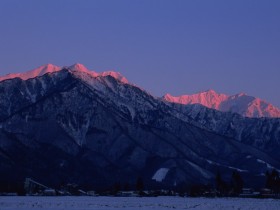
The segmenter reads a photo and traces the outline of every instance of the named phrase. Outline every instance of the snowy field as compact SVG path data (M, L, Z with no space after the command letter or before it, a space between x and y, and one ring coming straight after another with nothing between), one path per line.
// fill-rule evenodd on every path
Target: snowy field
M229 198L192 198L170 197L141 198L133 197L0 197L0 210L35 210L39 209L52 210L113 210L121 209L130 210L147 210L182 209L205 210L207 209L216 210L280 210L280 200L266 199L251 199Z

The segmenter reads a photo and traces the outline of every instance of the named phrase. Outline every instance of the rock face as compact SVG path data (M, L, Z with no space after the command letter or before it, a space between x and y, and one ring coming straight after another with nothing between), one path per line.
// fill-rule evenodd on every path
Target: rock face
M154 97L143 90L131 84L118 73L112 72L99 74L88 70L81 66L77 65L29 78L11 78L0 82L0 176L1 182L9 183L22 182L25 177L31 177L53 186L58 186L64 183L74 182L88 188L99 187L105 188L117 182L134 185L138 177L142 177L147 187L151 187L159 185L169 187L185 183L208 183L213 181L218 170L223 172L226 177L230 177L233 170L239 171L246 180L251 180L251 184L261 183L265 178L265 172L272 168L280 168L280 158L272 154L269 148L272 144L279 149L279 122L268 119L253 119L253 124L248 123L249 128L259 125L266 126L263 132L264 136L276 135L274 139L267 138L261 146L253 144L260 137L248 128L241 136L221 131L204 125L205 117L197 117L194 113L195 109L185 106L179 108ZM225 117L218 111L212 115L210 120L212 124L220 117ZM244 118L236 114L237 119L243 123ZM232 126L243 126L243 124L233 124ZM249 136L250 141L243 136Z
M181 116L181 119L189 123L194 124L201 128L217 133L221 135L236 139L236 140L264 151L269 154L276 159L280 160L279 152L280 140L280 118L253 118L243 117L239 114L228 112L223 112L208 108L199 104L190 105L186 105L173 103L164 102L169 106L183 114L185 116Z
M242 93L230 96L223 94L218 93L213 90L208 91L202 92L196 94L190 95L184 95L176 97L169 94L164 95L162 99L168 102L181 104L185 105L194 104L200 104L209 108L215 109L219 111L237 113L245 117L258 117L280 118L280 109L270 104L265 101L255 97L246 95L247 94Z

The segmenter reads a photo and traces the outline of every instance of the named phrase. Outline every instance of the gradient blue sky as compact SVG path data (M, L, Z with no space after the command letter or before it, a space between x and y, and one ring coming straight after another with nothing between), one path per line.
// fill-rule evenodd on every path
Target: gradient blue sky
M0 0L0 74L30 70L43 64L50 63L61 66L68 65L79 62L89 68L98 72L108 70L118 71L134 83L155 95L160 96L168 92L174 95L189 94L209 89L228 94L242 92L262 98L280 107L280 0L234 0L230 1L220 0L155 0L66 0Z

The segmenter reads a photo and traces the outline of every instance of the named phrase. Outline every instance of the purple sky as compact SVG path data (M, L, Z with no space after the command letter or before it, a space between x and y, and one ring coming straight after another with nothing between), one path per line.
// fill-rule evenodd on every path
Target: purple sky
M174 95L189 94L209 89L228 94L242 92L262 98L280 107L280 0L236 0L232 1L186 0L111 0L81 0L32 0L0 0L0 75L29 70L47 63L63 66L79 62L91 69L97 71L113 70L118 71L134 83L155 95L160 96L168 92Z

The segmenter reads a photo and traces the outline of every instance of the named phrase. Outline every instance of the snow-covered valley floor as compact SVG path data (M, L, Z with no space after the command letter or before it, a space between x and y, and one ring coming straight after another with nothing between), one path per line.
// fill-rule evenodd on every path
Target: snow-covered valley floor
M50 210L113 210L121 209L130 210L147 210L182 209L205 210L209 209L214 210L228 210L226 209L235 210L280 210L280 200L268 199L252 199L230 198L192 198L170 197L154 197L156 198L136 197L0 197L0 210L37 210L41 209Z

